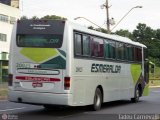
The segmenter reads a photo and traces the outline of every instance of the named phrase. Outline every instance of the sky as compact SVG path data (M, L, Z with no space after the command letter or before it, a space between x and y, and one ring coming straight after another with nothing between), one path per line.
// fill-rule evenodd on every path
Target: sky
M23 16L24 15L30 18L30 17L35 16L41 17L47 15L55 15L64 17L71 21L75 22L84 26L92 26L97 27L83 19L74 20L74 18L79 17L84 17L88 19L98 25L104 28L106 28L106 13L105 9L101 9L101 5L105 3L106 0L21 0L20 3L21 15ZM130 31L133 31L139 23L144 23L151 27L151 28L156 29L160 28L160 0L108 0L109 2L109 6L111 6L109 9L109 16L110 18L114 18L115 22L115 24L118 23L121 18L132 8L136 6L143 6L143 8L137 8L132 10L120 23L113 31L115 31L121 29L126 29ZM111 29L115 26L113 25L112 24Z

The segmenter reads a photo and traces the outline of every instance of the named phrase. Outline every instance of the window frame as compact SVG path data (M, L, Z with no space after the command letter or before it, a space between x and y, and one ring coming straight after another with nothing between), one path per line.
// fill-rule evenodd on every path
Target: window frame
M116 42L116 60L123 61L125 61L125 43L123 42ZM117 57L119 57L118 54L119 50L118 52L118 45L121 44L123 45L123 50L122 48L123 51L120 50L121 54L120 58ZM122 56L123 53L123 58L121 58ZM119 46L119 48L120 48L120 47Z
M105 48L104 49L104 58L107 60L116 60L116 41L109 39L105 39L104 42L104 47L105 47L106 43L105 45L106 41L107 41L109 45L109 49L110 49L110 45L114 43L114 55L113 56L115 57L110 57L106 58L105 55L106 55L105 52L106 54ZM110 56L110 52L109 55Z
M3 42L7 42L7 34L0 33L0 41Z
M134 49L135 47L141 49L142 51L143 47L141 46L135 45L128 43L127 43L120 41L112 39L106 37L102 37L97 35L89 34L91 33L82 32L77 30L73 30L73 36L76 34L81 34L83 39L83 35L89 36L92 37L96 37L100 39L103 39L103 57L99 57L91 56L91 49L90 51L90 55L88 56L82 55L84 54L80 55L76 55L75 52L75 47L76 49L75 43L75 37L73 37L74 39L73 41L74 45L74 58L87 59L92 60L96 60L109 61L118 62L127 63L131 63L142 64L142 60L140 61L136 61L134 60L134 56L133 56L133 60L130 60L126 59L126 55L125 51L126 49L126 45L130 45L132 47L133 51L132 53L135 54ZM115 54L115 58L105 58L105 45L106 41L111 41L115 43L115 47L114 50ZM122 43L124 47L122 48L124 48L123 55L124 53L124 58L122 59L117 59L117 49L116 47L117 43ZM83 53L83 49L82 47L82 51ZM83 41L82 44L83 46ZM90 43L91 44L91 40ZM91 45L89 46L91 47Z
M2 14L0 14L0 20L1 22L5 22L8 23L9 21L9 16Z
M81 47L81 51L80 49L81 53L79 54L76 53L76 34L80 35L81 36L80 39L81 37L81 42L80 42L82 46L82 34L78 33L74 33L74 55L76 56L80 56L84 53L82 53L83 51Z

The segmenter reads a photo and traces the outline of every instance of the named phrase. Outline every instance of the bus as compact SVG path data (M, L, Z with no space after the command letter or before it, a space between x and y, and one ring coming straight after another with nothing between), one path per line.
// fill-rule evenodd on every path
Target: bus
M142 96L148 95L148 63L147 47L142 44L120 36L107 34L95 31L66 20L19 20L14 26L12 35L9 59L9 78L8 83L9 87L9 91L8 95L9 101L14 102L39 105L43 105L46 109L52 105L67 106L92 106L93 110L100 110L102 103L112 101L130 99L134 102L138 102L139 98Z

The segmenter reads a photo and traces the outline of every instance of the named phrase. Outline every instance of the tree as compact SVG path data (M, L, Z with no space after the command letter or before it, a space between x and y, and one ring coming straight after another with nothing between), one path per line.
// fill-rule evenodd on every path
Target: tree
M66 18L54 15L47 15L45 16L44 16L40 18L36 16L31 17L33 18L28 18L27 16L23 16L19 19L24 20L30 20L28 19L36 20L41 19L54 20L68 20Z
M107 30L103 28L96 28L95 30L103 33L107 33Z
M36 16L34 16L30 19L36 20L40 19Z
M19 19L22 20L27 20L29 18L27 16L23 16Z
M47 15L41 18L42 19L55 20L68 20L66 18L54 15Z
M132 33L127 30L126 30L121 29L117 31L113 34L119 35L125 37L129 37L127 38L133 39L132 34Z
M137 29L133 31L133 37L135 41L138 41L144 43L149 42L150 43L155 36L155 32L152 28L151 30L151 27L149 27L145 24L139 23L136 28L137 28Z
M88 29L94 30L96 29L92 26L89 26Z
M159 40L160 40L160 29L157 29L155 32L155 38Z

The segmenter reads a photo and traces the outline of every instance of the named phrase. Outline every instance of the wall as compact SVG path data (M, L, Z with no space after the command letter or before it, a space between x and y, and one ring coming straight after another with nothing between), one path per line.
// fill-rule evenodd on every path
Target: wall
M4 4L0 3L0 32L1 34L5 34L7 37L6 41L0 41L0 84L1 82L5 82L7 81L8 71L8 58L10 45L11 35L13 27L13 25L16 21L19 17L20 19L20 10L17 8L12 7ZM4 15L6 19L4 21Z

